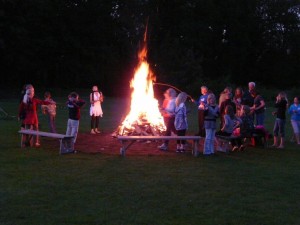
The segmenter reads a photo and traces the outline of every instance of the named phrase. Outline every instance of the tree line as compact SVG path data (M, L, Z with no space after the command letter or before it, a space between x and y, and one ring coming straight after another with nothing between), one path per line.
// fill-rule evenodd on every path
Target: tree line
M20 87L26 83L32 83L36 86L68 88L89 88L96 83L109 95L118 95L127 91L137 62L137 53L142 43L146 25L148 26L148 61L159 82L169 83L178 87L198 94L200 86L204 84L219 89L229 84L244 85L251 80L267 87L287 88L299 86L300 56L300 5L298 0L148 0L133 0L129 1L115 0L25 0L1 0L0 5L0 59L2 79L0 85L4 87Z

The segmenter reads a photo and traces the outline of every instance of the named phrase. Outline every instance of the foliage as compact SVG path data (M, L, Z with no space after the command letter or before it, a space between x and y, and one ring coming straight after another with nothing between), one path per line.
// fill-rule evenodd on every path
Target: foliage
M194 92L207 80L222 82L223 77L230 78L230 83L241 86L251 80L273 87L291 87L299 85L299 80L292 79L300 72L300 50L299 46L300 28L299 22L300 8L298 0L249 0L245 1L235 0L226 1L214 0L169 0L155 1L139 0L127 1L113 0L109 1L87 0L49 0L39 1L3 0L0 9L0 64L3 76L1 86L20 87L25 83L51 87L89 87L94 84L101 85L110 96L128 92L128 84L137 61L136 55L142 41L146 25L148 25L148 35L149 61L159 81L170 83L183 89L188 89Z

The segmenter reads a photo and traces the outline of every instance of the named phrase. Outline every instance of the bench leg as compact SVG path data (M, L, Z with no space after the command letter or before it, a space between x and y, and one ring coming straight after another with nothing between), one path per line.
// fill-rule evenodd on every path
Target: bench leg
M121 140L123 141L121 141L122 147L120 148L120 152L121 156L125 157L126 151L136 140L132 140L128 145L126 145L126 141Z
M124 146L122 144L122 147L120 149L120 155L123 157L125 157L125 154L126 150Z
M25 147L24 138L24 134L21 134L21 148L24 148Z
M193 145L192 154L196 157L200 156L199 155L199 147L198 149L199 144L199 140L195 140L193 141Z
M74 153L74 145L73 138L63 138L65 139L60 139L60 154L73 153Z

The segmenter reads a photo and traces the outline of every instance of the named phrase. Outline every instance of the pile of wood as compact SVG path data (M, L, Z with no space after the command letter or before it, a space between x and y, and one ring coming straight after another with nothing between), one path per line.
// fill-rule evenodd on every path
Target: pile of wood
M117 130L112 134L113 137L117 137L118 135L125 136L161 136L163 135L164 129L163 127L155 126L151 125L150 123L144 122L140 124L132 124L130 128L119 126Z

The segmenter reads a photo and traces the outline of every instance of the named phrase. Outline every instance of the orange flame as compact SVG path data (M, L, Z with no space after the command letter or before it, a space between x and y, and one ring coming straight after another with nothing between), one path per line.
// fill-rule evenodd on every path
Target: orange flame
M139 59L139 63L134 75L134 78L130 81L130 86L133 90L131 96L131 104L130 111L123 122L119 131L121 135L128 133L135 128L136 125L140 125L148 122L151 127L158 131L163 131L166 129L164 123L163 118L159 110L158 104L158 100L154 98L153 81L155 81L155 77L149 67L149 65L146 60L147 53L147 49L146 44L138 55Z

